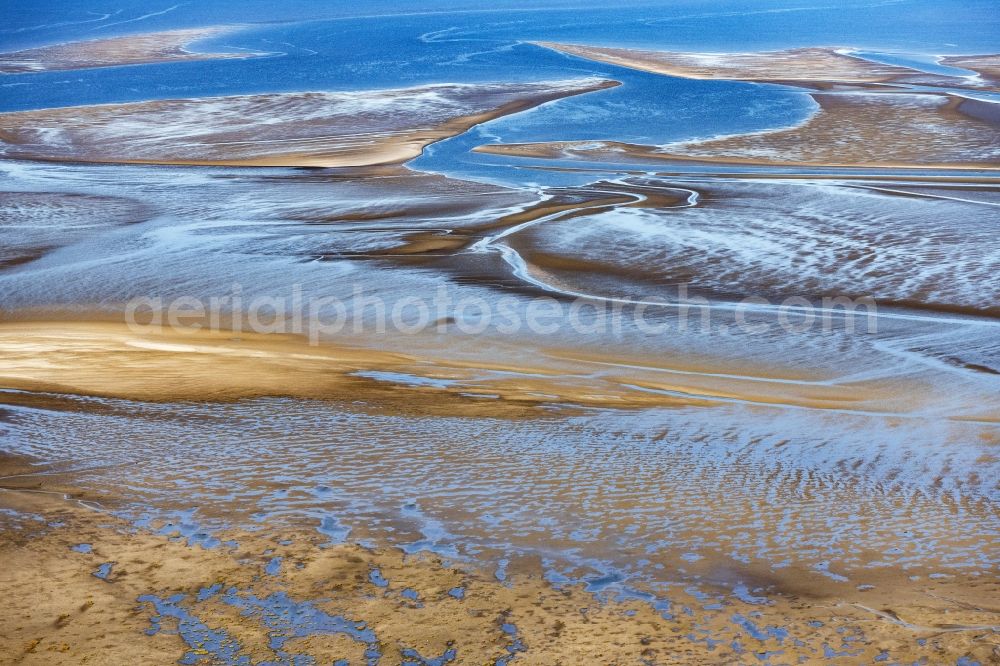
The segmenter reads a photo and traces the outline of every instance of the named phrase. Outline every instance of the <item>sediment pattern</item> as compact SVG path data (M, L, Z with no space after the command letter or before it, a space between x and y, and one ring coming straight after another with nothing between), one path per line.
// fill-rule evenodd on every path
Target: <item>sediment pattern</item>
M585 79L521 84L442 84L408 89L336 93L308 92L173 100L28 111L0 115L0 151L8 158L103 162L276 166L359 166L401 163L418 155L426 144L463 132L475 124L559 98L617 85L605 80Z

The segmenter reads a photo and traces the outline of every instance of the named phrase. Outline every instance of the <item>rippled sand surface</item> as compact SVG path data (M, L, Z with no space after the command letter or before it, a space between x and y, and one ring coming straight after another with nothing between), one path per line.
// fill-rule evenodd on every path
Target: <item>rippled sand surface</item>
M66 193L0 192L0 227L4 234L4 244L0 251L0 266L12 266L32 261L57 248L115 226L143 220L145 210L139 202L115 197L95 196Z
M580 224L576 218L552 221L526 230L508 240L535 270L576 290L620 296L622 282L629 281L651 290L657 285L685 283L693 293L728 297L747 292L777 300L794 295L817 298L835 293L858 297L869 294L880 302L994 313L1000 297L994 241L997 186L991 185L904 183L897 181L814 181L762 179L673 179L632 176L619 185L636 193L695 192L695 205L673 208L655 206L625 207L592 212L589 224ZM605 292L611 282L618 282L617 292Z
M825 658L933 658L962 653L987 656L995 560L980 540L998 527L987 478L997 433L981 427L844 415L822 419L778 410L714 409L708 422L696 408L647 411L624 418L614 413L495 418L387 413L385 405L270 400L229 405L171 405L37 396L8 416L27 451L61 463L4 483L47 492L70 492L89 506L104 507L142 530L136 537L94 526L93 513L62 509L48 514L51 535L26 550L58 572L51 582L20 578L17 589L46 589L65 580L61 599L106 600L110 585L127 598L143 595L138 614L101 601L102 614L128 617L125 627L167 629L191 616L206 625L182 624L180 637L153 638L148 650L226 653L206 638L207 627L224 628L233 654L273 655L260 636L282 636L278 653L347 656L365 649L364 641L300 642L295 638L337 633L330 625L288 622L311 599L325 613L367 623L386 656L406 646L434 656L454 648L461 660L499 660L513 641L499 625L516 625L526 655L543 663L579 655L721 663L775 651L819 661ZM93 612L52 601L45 611L66 626L57 633L35 630L46 648L68 640L74 655L86 654ZM55 426L74 447L54 453L45 440ZM936 476L942 462L953 468L977 469L985 477ZM346 541L375 548L392 543L399 551L362 551L322 545ZM241 620L224 609L265 604ZM113 561L108 583L88 574ZM455 586L469 589L461 603L448 594ZM93 554L71 553L76 543L92 544Z

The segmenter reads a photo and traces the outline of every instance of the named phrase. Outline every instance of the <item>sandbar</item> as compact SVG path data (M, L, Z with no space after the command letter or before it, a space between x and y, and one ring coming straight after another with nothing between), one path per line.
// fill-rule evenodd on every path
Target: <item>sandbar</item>
M826 89L837 86L878 87L882 84L947 82L955 87L964 87L968 82L961 78L932 75L905 67L880 63L852 55L851 48L805 47L777 51L724 53L712 52L676 52L593 46L540 41L533 44L581 58L664 75L692 79L735 80L784 84L811 88ZM991 56L978 56L982 58L996 58Z

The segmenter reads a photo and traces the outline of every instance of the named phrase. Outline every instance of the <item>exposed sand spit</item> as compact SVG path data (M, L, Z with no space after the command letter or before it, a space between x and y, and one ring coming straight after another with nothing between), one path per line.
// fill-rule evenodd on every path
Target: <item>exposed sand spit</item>
M672 76L696 79L719 79L802 84L863 83L883 83L918 73L908 68L876 63L851 56L842 49L817 47L768 52L717 53L674 52L591 46L540 41L537 45L590 60Z
M343 167L401 163L419 155L425 145L463 132L479 123L564 97L616 86L617 82L597 78L520 84L444 84L380 91L280 93L61 108L0 114L0 139L5 157L70 161L214 165Z

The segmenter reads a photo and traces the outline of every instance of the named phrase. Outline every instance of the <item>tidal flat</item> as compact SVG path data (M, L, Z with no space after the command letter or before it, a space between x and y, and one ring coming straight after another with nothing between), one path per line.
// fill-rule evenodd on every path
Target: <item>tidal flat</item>
M104 8L87 0L10 10L0 36L0 357L0 588L0 663L23 664L789 664L990 664L999 662L1000 272L996 10L987 2L853 3L830 9L781 3L627 3L621 7L370 3L356 7L226 1Z

